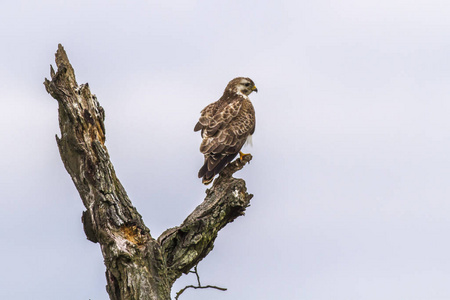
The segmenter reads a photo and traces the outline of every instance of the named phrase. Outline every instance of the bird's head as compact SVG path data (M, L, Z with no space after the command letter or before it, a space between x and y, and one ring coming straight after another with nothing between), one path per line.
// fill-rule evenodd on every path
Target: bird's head
M242 94L246 96L247 96L253 92L253 91L257 92L258 91L254 83L250 78L244 77L237 77L229 82L227 86L226 91L230 91L238 94Z

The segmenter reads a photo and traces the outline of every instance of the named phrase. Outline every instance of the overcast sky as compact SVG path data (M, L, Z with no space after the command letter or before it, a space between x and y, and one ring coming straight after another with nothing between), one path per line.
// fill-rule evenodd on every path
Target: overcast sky
M192 131L202 108L220 97L229 80L238 76L252 77L260 93L250 95L256 109L257 125L252 148L253 162L235 175L246 179L248 191L255 195L245 215L220 231L213 250L199 265L202 283L228 287L227 293L214 290L187 290L180 299L187 300L225 299L374 300L450 300L450 183L450 58L450 2L434 0L252 1L141 1L48 1L0 1L0 136L1 140L0 177L0 256L2 260L0 279L0 299L73 300L107 300L105 269L99 246L86 240L81 224L82 202L59 157L54 135L59 133L56 101L47 94L42 83L48 76L58 43L63 43L80 84L88 82L106 112L106 143L119 178L155 238L167 228L177 226L203 200L205 188L196 176L203 159L199 151L200 136ZM184 276L175 283L173 292L195 282L195 276Z

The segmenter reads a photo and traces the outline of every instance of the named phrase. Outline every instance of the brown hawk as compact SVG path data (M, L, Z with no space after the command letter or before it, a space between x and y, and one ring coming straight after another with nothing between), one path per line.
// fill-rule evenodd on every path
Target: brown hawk
M255 111L253 106L248 97L253 91L258 92L254 83L250 78L238 77L229 82L221 98L217 101L208 105L201 111L201 115L198 122L195 126L194 131L201 131L202 141L200 147L200 152L204 154L204 164L199 171L198 176L204 184L209 184L220 171L240 153L241 159L244 154L240 151L243 146L255 131Z

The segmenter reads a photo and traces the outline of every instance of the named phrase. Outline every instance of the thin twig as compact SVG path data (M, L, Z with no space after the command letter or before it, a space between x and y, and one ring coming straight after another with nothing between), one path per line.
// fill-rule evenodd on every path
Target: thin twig
M197 277L198 285L200 288L201 286L200 280L197 268L197 265L195 265L194 269L195 270L190 272L195 273L196 277Z
M186 289L191 288L196 289L200 289L213 288L218 290L225 291L228 289L211 285L203 286L201 285L200 280L199 273L198 275L197 265L194 266L194 271L189 271L189 273L193 273L195 274L197 278L198 286L190 285L187 286L182 289L178 292L177 293L175 297L175 300L178 300L179 297Z

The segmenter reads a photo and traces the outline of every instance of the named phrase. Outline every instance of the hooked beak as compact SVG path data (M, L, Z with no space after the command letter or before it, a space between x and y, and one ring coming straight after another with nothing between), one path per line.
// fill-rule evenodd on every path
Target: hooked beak
M254 87L253 85L252 90L252 91L257 92L258 92L258 90L255 85Z

